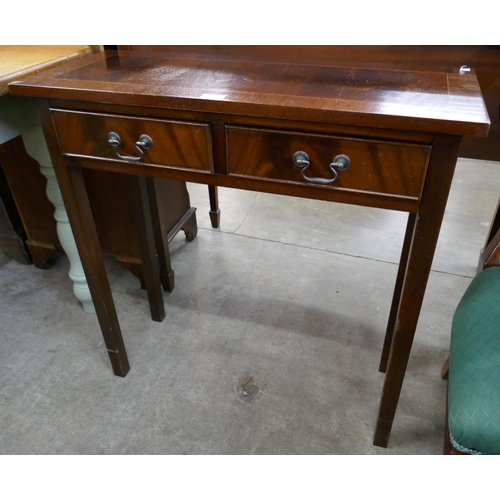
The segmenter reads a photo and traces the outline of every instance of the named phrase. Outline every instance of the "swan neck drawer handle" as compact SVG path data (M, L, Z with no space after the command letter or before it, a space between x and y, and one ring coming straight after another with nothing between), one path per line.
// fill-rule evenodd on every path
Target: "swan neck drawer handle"
M136 147L141 154L138 156L133 156L121 155L118 150L121 144L121 139L119 135L115 132L110 132L107 138L108 142L111 146L115 147L115 152L118 157L123 160L132 161L140 161L144 158L145 150L150 150L153 146L153 141L150 136L145 134L141 135L139 139L135 144Z
M305 172L310 165L310 159L307 153L300 151L296 151L293 156L293 163L297 166L302 169L301 173L303 178L308 182L316 184L327 185L336 181L338 177L338 171L343 171L349 169L351 161L349 157L343 154L337 155L329 166L330 171L333 175L333 179L317 178L311 178L307 176Z

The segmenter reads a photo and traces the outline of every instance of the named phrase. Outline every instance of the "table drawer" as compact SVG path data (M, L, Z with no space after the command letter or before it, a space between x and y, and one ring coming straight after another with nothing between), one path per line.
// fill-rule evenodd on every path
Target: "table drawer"
M210 130L208 124L172 121L156 119L144 119L125 116L66 111L52 110L53 117L59 139L61 152L66 155L137 162L151 164L163 167L178 167L212 172L212 163ZM151 148L137 147L136 144L144 134L151 138L152 144ZM110 145L108 136L112 131L120 138Z
M267 130L228 126L226 132L228 159L228 170L230 174L273 179L306 184L315 184L331 189L343 189L395 195L419 199L422 190L431 147L406 143L377 141L371 140L339 137L319 134ZM342 171L334 167L335 173L329 167L336 156L342 154L350 158L350 167ZM305 152L309 158L309 167L294 165L294 154L300 151ZM325 184L337 175L333 182Z

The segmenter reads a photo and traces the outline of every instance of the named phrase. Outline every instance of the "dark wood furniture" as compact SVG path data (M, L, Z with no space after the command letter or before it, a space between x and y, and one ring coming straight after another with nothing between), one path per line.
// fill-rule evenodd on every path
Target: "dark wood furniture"
M47 198L45 192L46 180L39 171L39 164L26 153L20 136L0 146L0 157L2 161L0 173L0 196L6 212L5 220L0 221L0 246L6 254L22 263L34 263L37 268L47 269L62 252L57 234L55 221L53 216L54 207ZM86 172L85 178L101 246L103 252L116 256L117 260L144 284L139 250L133 226L132 212L129 206L126 182L123 175L111 176L105 172ZM184 182L156 179L155 184L159 205L160 224L166 247L179 230L183 230L189 240L195 239L197 232L195 209L190 206L190 199ZM169 290L173 289L173 274L171 274L171 284Z
M0 250L10 257L23 264L32 264L31 256L26 245L27 236L20 215L4 172L4 165L11 161L15 164L18 164L16 150L19 146L19 141L23 147L22 139L19 137L0 145Z
M362 66L385 69L389 68L419 71L455 71L463 65L470 67L475 72L491 121L490 132L487 136L479 137L467 136L463 138L459 150L459 157L496 161L500 161L500 118L498 112L500 100L500 46L446 45L400 45L392 46L386 45L294 46L231 46L148 46L135 45L131 46L119 46L120 51L135 50L182 53L187 56L206 57L210 58L215 54L222 54L226 57L247 60L257 59L272 61L280 60L294 63L356 67Z
M156 249L158 243L152 235L149 205L153 202L147 183L149 176L404 211L408 213L408 222L380 366L386 373L374 439L376 445L387 446L432 262L462 136L485 136L490 124L474 71L461 73L457 67L441 71L408 71L363 67L337 67L330 62L290 63L270 52L268 56L243 58L227 50L204 57L133 52L98 54L9 86L14 94L39 98L39 113L96 308L114 374L124 376L130 369L87 195L83 174L86 169L126 174L135 193L136 232L140 236L142 261L147 263L147 287L153 319L161 320L165 313L157 270Z
M6 143L0 145L0 193L6 212L5 222L0 222L0 244L5 253L23 263L33 262L37 268L48 269L62 252L57 233L54 217L54 208L45 195L46 179L40 172L38 163L27 154L21 136ZM138 245L133 225L132 211L129 206L125 175L110 176L108 172L88 171L85 175L87 189L103 253L114 255L120 263L137 277L144 287L144 282ZM179 230L183 230L189 240L195 239L197 232L195 209L190 206L189 194L184 182L157 179L154 181L158 200L159 223L166 247ZM173 273L169 272L171 279L169 290L173 289Z
M220 228L220 218L221 217L218 197L218 186L209 185L208 187L210 208L209 213L211 224L213 228ZM141 46L128 46L108 45L104 45L104 50L118 50L123 53L134 50L141 50ZM160 52L166 54L172 51L172 47L166 46L146 46L148 47L144 50ZM202 54L206 54L210 56L211 49L207 46L202 49L203 50ZM206 51L208 47L208 53Z
M0 135L0 216L0 248L9 256L23 263L33 263L37 268L46 269L63 253L59 240L54 215L54 206L48 199L46 193L47 179L41 174L39 163L27 154L21 134L3 143L4 137L13 137L12 129L26 130L39 124L32 106L12 107L8 90L8 84L62 63L102 50L95 46L1 46L0 96L4 96L0 101L0 115L6 121ZM139 248L133 226L132 212L129 207L127 186L124 175L110 176L107 172L89 171L84 174L102 251L116 256L117 260L144 284ZM184 182L157 178L154 182L158 200L159 233L165 240L165 264L168 269L164 287L170 291L174 285L174 275L171 269L168 251L168 243L182 228L190 241L196 236L197 230L195 209L190 206L189 196Z
M145 289L145 279L142 266L139 245L134 228L133 213L129 200L129 192L125 175L112 175L107 172L93 171L84 171L84 177L100 244L103 253L114 255L120 264L127 269L139 279L141 286ZM174 287L174 274L170 264L170 257L168 245L180 230L184 230L187 240L192 241L197 235L196 209L190 206L190 200L188 191L184 182L165 179L154 179L152 186L156 194L157 205L155 209L157 214L157 235L163 239L164 257L167 268L166 273L169 277L164 279L164 289L171 292Z

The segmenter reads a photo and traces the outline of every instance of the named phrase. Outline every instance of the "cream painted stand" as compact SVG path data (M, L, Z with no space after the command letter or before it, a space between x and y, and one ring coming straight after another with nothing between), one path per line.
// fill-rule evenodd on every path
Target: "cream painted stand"
M8 84L34 73L61 63L70 59L82 57L98 49L87 46L0 46L0 144L22 135L27 153L39 163L41 172L47 179L46 194L55 208L54 216L57 223L57 231L60 243L70 262L70 270L69 275L73 283L73 290L76 297L81 303L85 311L94 314L95 310L77 249L43 134L35 111L34 104L30 99L21 98L9 95Z
M66 253L70 262L70 270L69 275L73 282L74 294L81 303L85 311L89 313L95 313L94 307L71 229L55 176L45 140L33 104L31 100L3 94L0 98L0 143L4 143L15 137L22 135L27 153L40 164L42 174L48 179L46 191L49 199L55 207L55 218L57 222L57 231L62 248Z
M57 223L57 233L62 247L68 257L70 264L69 276L73 282L73 291L75 296L81 303L86 313L95 313L95 310L78 252L64 204L62 198L48 150L41 127L37 127L22 134L23 139L27 153L39 163L41 172L47 180L46 194L48 198L55 207L54 217Z

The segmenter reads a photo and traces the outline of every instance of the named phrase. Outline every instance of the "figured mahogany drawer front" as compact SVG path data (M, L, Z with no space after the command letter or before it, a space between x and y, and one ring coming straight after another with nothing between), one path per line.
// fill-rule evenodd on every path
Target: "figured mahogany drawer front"
M267 130L227 126L226 131L228 158L228 170L230 174L266 178L321 186L331 189L346 189L416 198L420 198L431 148L427 146L407 143L377 141L362 139L348 138L317 134ZM346 170L329 166L339 154L349 157L350 165ZM294 163L294 155L299 152L306 152L308 163L297 161L298 165Z
M53 110L53 116L59 139L62 154L115 160L138 162L162 166L179 167L207 171L212 171L210 132L208 124L150 119L133 118L124 116ZM146 148L136 145L144 135L151 139L152 144L146 144ZM109 135L113 131L115 142L110 141Z

